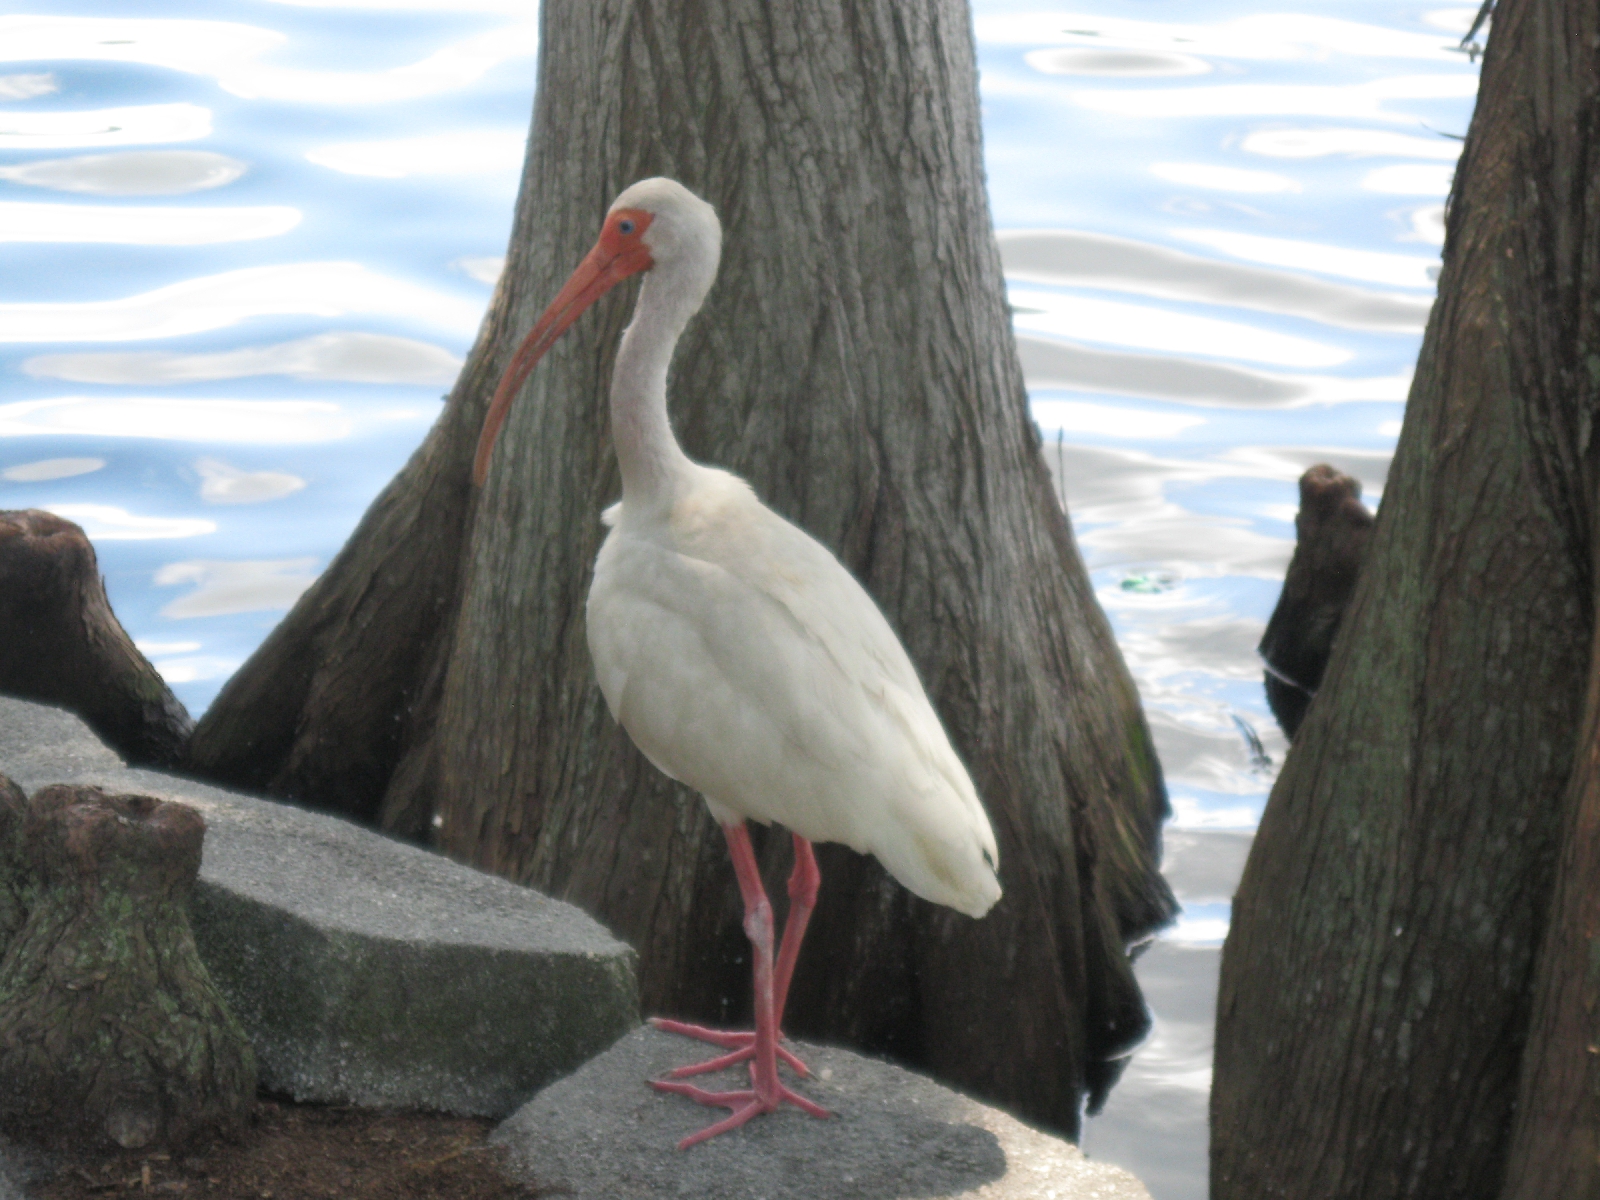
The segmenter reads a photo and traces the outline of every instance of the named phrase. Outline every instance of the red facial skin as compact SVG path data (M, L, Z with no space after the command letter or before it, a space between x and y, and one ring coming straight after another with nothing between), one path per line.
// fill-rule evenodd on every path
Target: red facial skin
M653 213L632 208L615 210L609 214L596 243L521 344L497 388L485 419L475 457L473 476L475 486L481 487L487 475L492 449L512 401L539 360L588 307L619 282L655 265L642 238L653 220ZM631 223L631 231L624 233L623 226Z

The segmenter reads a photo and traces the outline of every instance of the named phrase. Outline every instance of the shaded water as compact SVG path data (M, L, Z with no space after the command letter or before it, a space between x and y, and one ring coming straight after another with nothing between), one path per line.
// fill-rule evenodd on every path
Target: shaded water
M1156 1027L1085 1139L1088 1152L1134 1168L1159 1200L1202 1198L1214 976L1234 883L1284 746L1264 704L1255 649L1292 548L1296 477L1310 463L1330 460L1380 495L1437 269L1444 197L1475 94L1477 67L1455 47L1474 9L1351 2L1266 10L1226 0L1102 0L1072 7L976 0L991 195L1033 407L1089 566L1146 704L1174 800L1165 865L1185 912L1139 963ZM477 327L503 254L532 93L537 12L524 0L153 0L131 19L124 4L42 3L0 22L0 379L0 508L52 508L91 532L117 613L192 711L199 712L326 562L432 421Z

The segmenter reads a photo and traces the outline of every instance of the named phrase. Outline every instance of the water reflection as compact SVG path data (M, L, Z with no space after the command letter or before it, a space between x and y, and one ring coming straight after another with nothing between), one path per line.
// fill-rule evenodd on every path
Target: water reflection
M0 75L0 100L24 100L58 91L58 86L53 75L48 73L39 74L22 74Z
M193 590L162 607L162 616L179 619L287 609L314 580L318 561L311 556L277 560L190 560L168 563L154 572L154 585L164 588L190 584Z
M67 478L90 473L104 468L106 460L99 458L55 458L19 464L0 470L0 478L10 482L41 482Z
M1033 389L1069 389L1253 408L1283 408L1342 401L1404 401L1410 380L1410 374L1357 378L1275 374L1168 355L1141 355L1080 346L1061 340L1022 335L1016 339L1025 376Z
M200 151L131 151L118 153L38 160L14 166L0 166L0 180L63 191L105 195L176 195L223 186L243 176L248 164L226 155ZM78 209L81 217L92 216Z
M1300 184L1294 180L1276 173L1202 163L1180 163L1158 162L1149 166L1150 173L1170 182L1210 189L1251 193L1297 192L1301 190Z
M204 443L299 444L332 441L348 437L355 427L352 418L336 403L301 400L269 401L128 396L108 397L74 396L0 404L0 437L91 436L98 438L131 438Z
M288 206L206 208L188 207L115 207L100 205L0 202L0 241L52 242L100 242L145 245L191 246L274 237L293 229L302 220L300 210Z
M1326 61L1331 53L1365 58L1404 58L1460 65L1455 36L1401 30L1389 25L1294 13L1258 13L1212 24L1151 21L1082 12L1066 15L1035 10L1016 13L984 12L980 7L975 22L979 41L991 45L1039 45L1060 42L1081 44L1093 40L1097 47L1115 46L1126 49L1177 49L1188 55L1233 60ZM1460 8L1437 27L1464 32L1476 8Z
M1171 231L1174 237L1210 247L1231 256L1251 261L1402 287L1432 290L1438 267L1438 258L1373 251L1354 250L1344 246L1221 230L1178 229Z
M262 346L248 346L223 352L184 354L154 351L118 353L92 352L30 356L20 369L33 377L108 384L133 383L153 384L230 379L260 375L283 375L299 379L372 383L407 383L449 385L460 369L461 359L443 347L409 338L358 332L337 332Z
M1403 109L1387 106L1391 100L1460 99L1476 96L1476 76L1432 75L1392 76L1360 83L1333 86L1302 84L1242 84L1151 90L1082 90L1072 93L1073 101L1086 109L1131 118L1184 118L1230 116L1315 116L1344 119L1361 118L1411 124L1415 118Z
M0 111L0 138L5 149L34 151L49 149L92 148L193 140L212 134L212 110L190 103L170 103L75 111Z
M193 468L201 478L200 497L204 502L214 504L251 504L279 498L300 490L306 486L306 480L286 472L241 470L219 459L206 457L194 461Z
M0 61L91 61L142 64L211 78L225 91L250 100L275 99L326 105L372 105L424 97L468 87L501 62L533 54L537 47L537 25L532 19L496 28L442 46L421 60L377 71L338 71L297 68L257 60L284 45L287 37L278 31L240 23L200 20L60 16L0 18Z
M1169 438L1206 422L1203 416L1081 401L1061 400L1037 400L1032 403L1032 413L1041 430L1068 433L1095 433L1128 438L1149 439Z
M998 236L1006 274L1012 279L1128 291L1157 297L1245 307L1310 319L1348 328L1421 332L1432 303L1432 296L1380 293L1317 279L1298 273L1241 266L1154 244L1083 231L1004 231Z
M1103 50L1088 47L1030 51L1024 58L1029 66L1045 74L1124 76L1171 76L1207 74L1212 67L1205 60L1191 55L1157 51Z
M1430 164L1406 164L1379 168L1369 172L1361 179L1361 186L1369 191L1407 195L1426 195L1443 197L1448 195L1454 172L1453 167Z
M79 503L48 505L48 510L81 526L88 537L94 542L109 541L169 539L188 538L216 532L216 522L198 518L137 515L115 505Z
M518 128L496 131L471 131L414 137L331 144L312 149L304 156L312 163L345 173L386 178L400 178L417 175L459 176L464 174L517 173L520 169L527 139L526 129Z
M483 304L380 273L356 262L313 262L254 267L186 280L122 299L73 302L0 303L0 342L111 341L169 338L219 329L256 317L290 314L341 318L353 315L401 317L466 333L475 329L482 315Z
M1186 312L1124 303L1100 298L1013 288L1009 291L1019 331L1053 334L1146 349L1162 349L1182 354L1213 356L1297 367L1330 367L1350 360L1350 350L1292 335L1276 333L1259 326L1201 316Z
M1454 160L1459 156L1460 142L1438 136L1421 136L1393 131L1355 128L1301 128L1297 129L1267 129L1252 131L1241 140L1240 148L1246 152L1273 157L1300 159L1337 155L1352 157L1383 156Z

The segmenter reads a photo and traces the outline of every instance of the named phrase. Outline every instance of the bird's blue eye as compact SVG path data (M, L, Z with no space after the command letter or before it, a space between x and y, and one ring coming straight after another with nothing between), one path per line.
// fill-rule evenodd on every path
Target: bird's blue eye
M619 232L625 235L631 235L635 229L635 223L629 219L623 219L618 226Z

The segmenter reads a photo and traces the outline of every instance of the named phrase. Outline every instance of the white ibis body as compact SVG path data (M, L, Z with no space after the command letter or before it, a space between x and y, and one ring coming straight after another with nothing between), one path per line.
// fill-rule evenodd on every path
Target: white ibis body
M713 208L673 180L655 177L632 185L614 201L596 244L519 348L492 401L478 446L474 479L481 485L507 408L538 360L585 308L624 277L644 273L635 311L616 355L610 418L623 484L622 500L601 516L610 529L599 553L587 605L588 637L599 684L612 713L655 767L701 793L727 837L744 901L755 966L755 1032L721 1032L669 1021L656 1025L721 1045L730 1053L672 1074L682 1076L750 1060L752 1089L715 1094L684 1083L657 1080L655 1085L734 1112L680 1144L689 1146L790 1101L820 1117L828 1114L778 1081L778 1057L804 1075L800 1062L778 1045L784 997L820 881L810 842L839 842L876 857L896 879L919 896L979 918L1000 898L995 837L968 774L946 736L903 647L866 591L820 543L761 504L746 483L730 473L690 461L669 428L665 385L676 342L715 280L722 232ZM795 837L790 916L774 961L772 916L750 845L746 819L783 824Z

